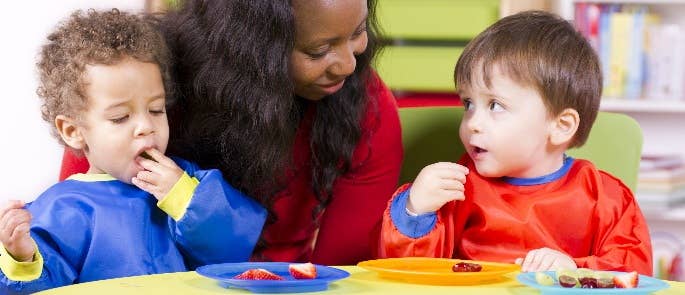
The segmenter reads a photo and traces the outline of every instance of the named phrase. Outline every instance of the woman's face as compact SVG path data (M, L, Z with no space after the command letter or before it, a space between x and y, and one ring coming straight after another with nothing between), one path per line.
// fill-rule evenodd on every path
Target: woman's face
M290 69L295 87L295 94L309 100L319 100L340 90L344 84L346 78L354 72L356 65L356 55L363 53L366 48L368 39L366 29L366 21L368 13L367 0L293 0L296 28L296 35L294 48L290 58Z

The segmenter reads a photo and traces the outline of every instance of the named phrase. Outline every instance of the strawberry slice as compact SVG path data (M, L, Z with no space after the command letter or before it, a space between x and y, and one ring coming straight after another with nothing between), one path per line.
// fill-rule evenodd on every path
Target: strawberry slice
M301 264L290 264L288 268L291 275L296 279L316 279L317 273L315 265L311 263L303 263Z
M234 277L235 279L254 280L284 280L284 278L269 271L261 268L255 269L249 269L242 273Z
M638 273L635 271L632 272L618 275L616 275L613 280L615 287L620 288L636 288L638 285L639 280Z

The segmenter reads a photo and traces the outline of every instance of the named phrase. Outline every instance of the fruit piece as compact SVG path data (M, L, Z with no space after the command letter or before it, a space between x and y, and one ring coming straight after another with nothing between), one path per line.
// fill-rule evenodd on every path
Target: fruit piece
M480 264L464 262L459 262L452 266L452 271L455 272L479 272L482 270L482 266Z
M597 274L596 272L597 283L597 287L600 288L614 288L615 286L614 281L613 283L614 276L613 274L606 272L598 272Z
M548 286L554 285L554 279L549 275L543 272L536 272L535 275L535 279L537 283L541 285Z
M559 280L559 284L567 288L580 287L580 284L578 280L578 276L576 272L576 270L566 269L561 269L556 271L556 277L558 282ZM561 278L564 277L563 279Z
M152 161L157 162L157 160L156 160L146 152L145 151L140 154L141 157Z
M285 280L280 276L275 274L265 269L258 268L256 269L249 269L242 273L234 277L235 279L254 280Z
M587 277L588 278L595 278L596 276L596 272L590 269L586 268L579 268L575 270L577 276L575 277L579 279Z
M312 279L316 278L317 274L316 268L314 264L310 263L303 263L301 264L290 264L288 268L291 275L296 279Z
M613 281L616 287L619 288L635 288L638 286L639 280L638 273L635 271L632 272L618 275L614 277Z
M558 278L560 286L567 288L573 288L579 286L579 282L575 277L567 275L562 275Z
M583 278L579 278L579 281L581 288L588 288L593 289L598 287L597 279L593 277L581 277Z

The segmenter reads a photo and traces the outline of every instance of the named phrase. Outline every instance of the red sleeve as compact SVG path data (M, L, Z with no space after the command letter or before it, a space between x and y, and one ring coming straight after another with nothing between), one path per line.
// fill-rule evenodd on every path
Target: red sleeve
M405 235L399 231L393 222L390 212L392 199L388 204L384 212L383 217L379 250L379 258L409 257L422 257L453 258L455 246L455 232L454 228L455 224L453 220L456 202L450 202L441 207L437 214L437 219L435 225L432 230L425 235L417 238L412 238ZM404 191L410 188L409 184L405 184L396 191L393 198L397 196Z
M602 179L605 198L597 200L597 214L596 218L600 224L597 229L597 234L593 246L592 256L574 258L577 266L586 268L625 271L636 271L642 274L651 276L653 271L652 260L652 249L648 227L642 214L630 190L618 180L602 172ZM620 208L619 211L613 208Z
M60 182L73 174L81 173L85 173L89 168L89 164L87 158L83 157L76 156L70 148L65 148L64 151L61 166L59 178Z
M354 153L351 171L337 179L333 191L333 197L322 218L312 260L324 264L356 264L357 262L373 258L372 249L376 250L383 211L397 185L403 156L400 123L395 98L375 73L367 89L373 102L362 124L363 135Z

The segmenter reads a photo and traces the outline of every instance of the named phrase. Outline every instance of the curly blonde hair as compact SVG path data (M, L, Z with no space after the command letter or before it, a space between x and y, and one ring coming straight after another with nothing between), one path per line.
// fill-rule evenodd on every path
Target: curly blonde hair
M39 77L38 95L42 101L41 111L43 119L48 122L55 137L64 144L54 125L56 115L64 115L78 120L81 113L87 109L87 99L84 89L84 72L87 65L112 65L127 57L131 57L142 62L149 62L159 65L167 97L171 97L170 55L164 38L157 28L154 19L113 9L108 11L96 11L91 9L86 12L79 10L74 12L47 37L47 43L42 47L37 65Z

